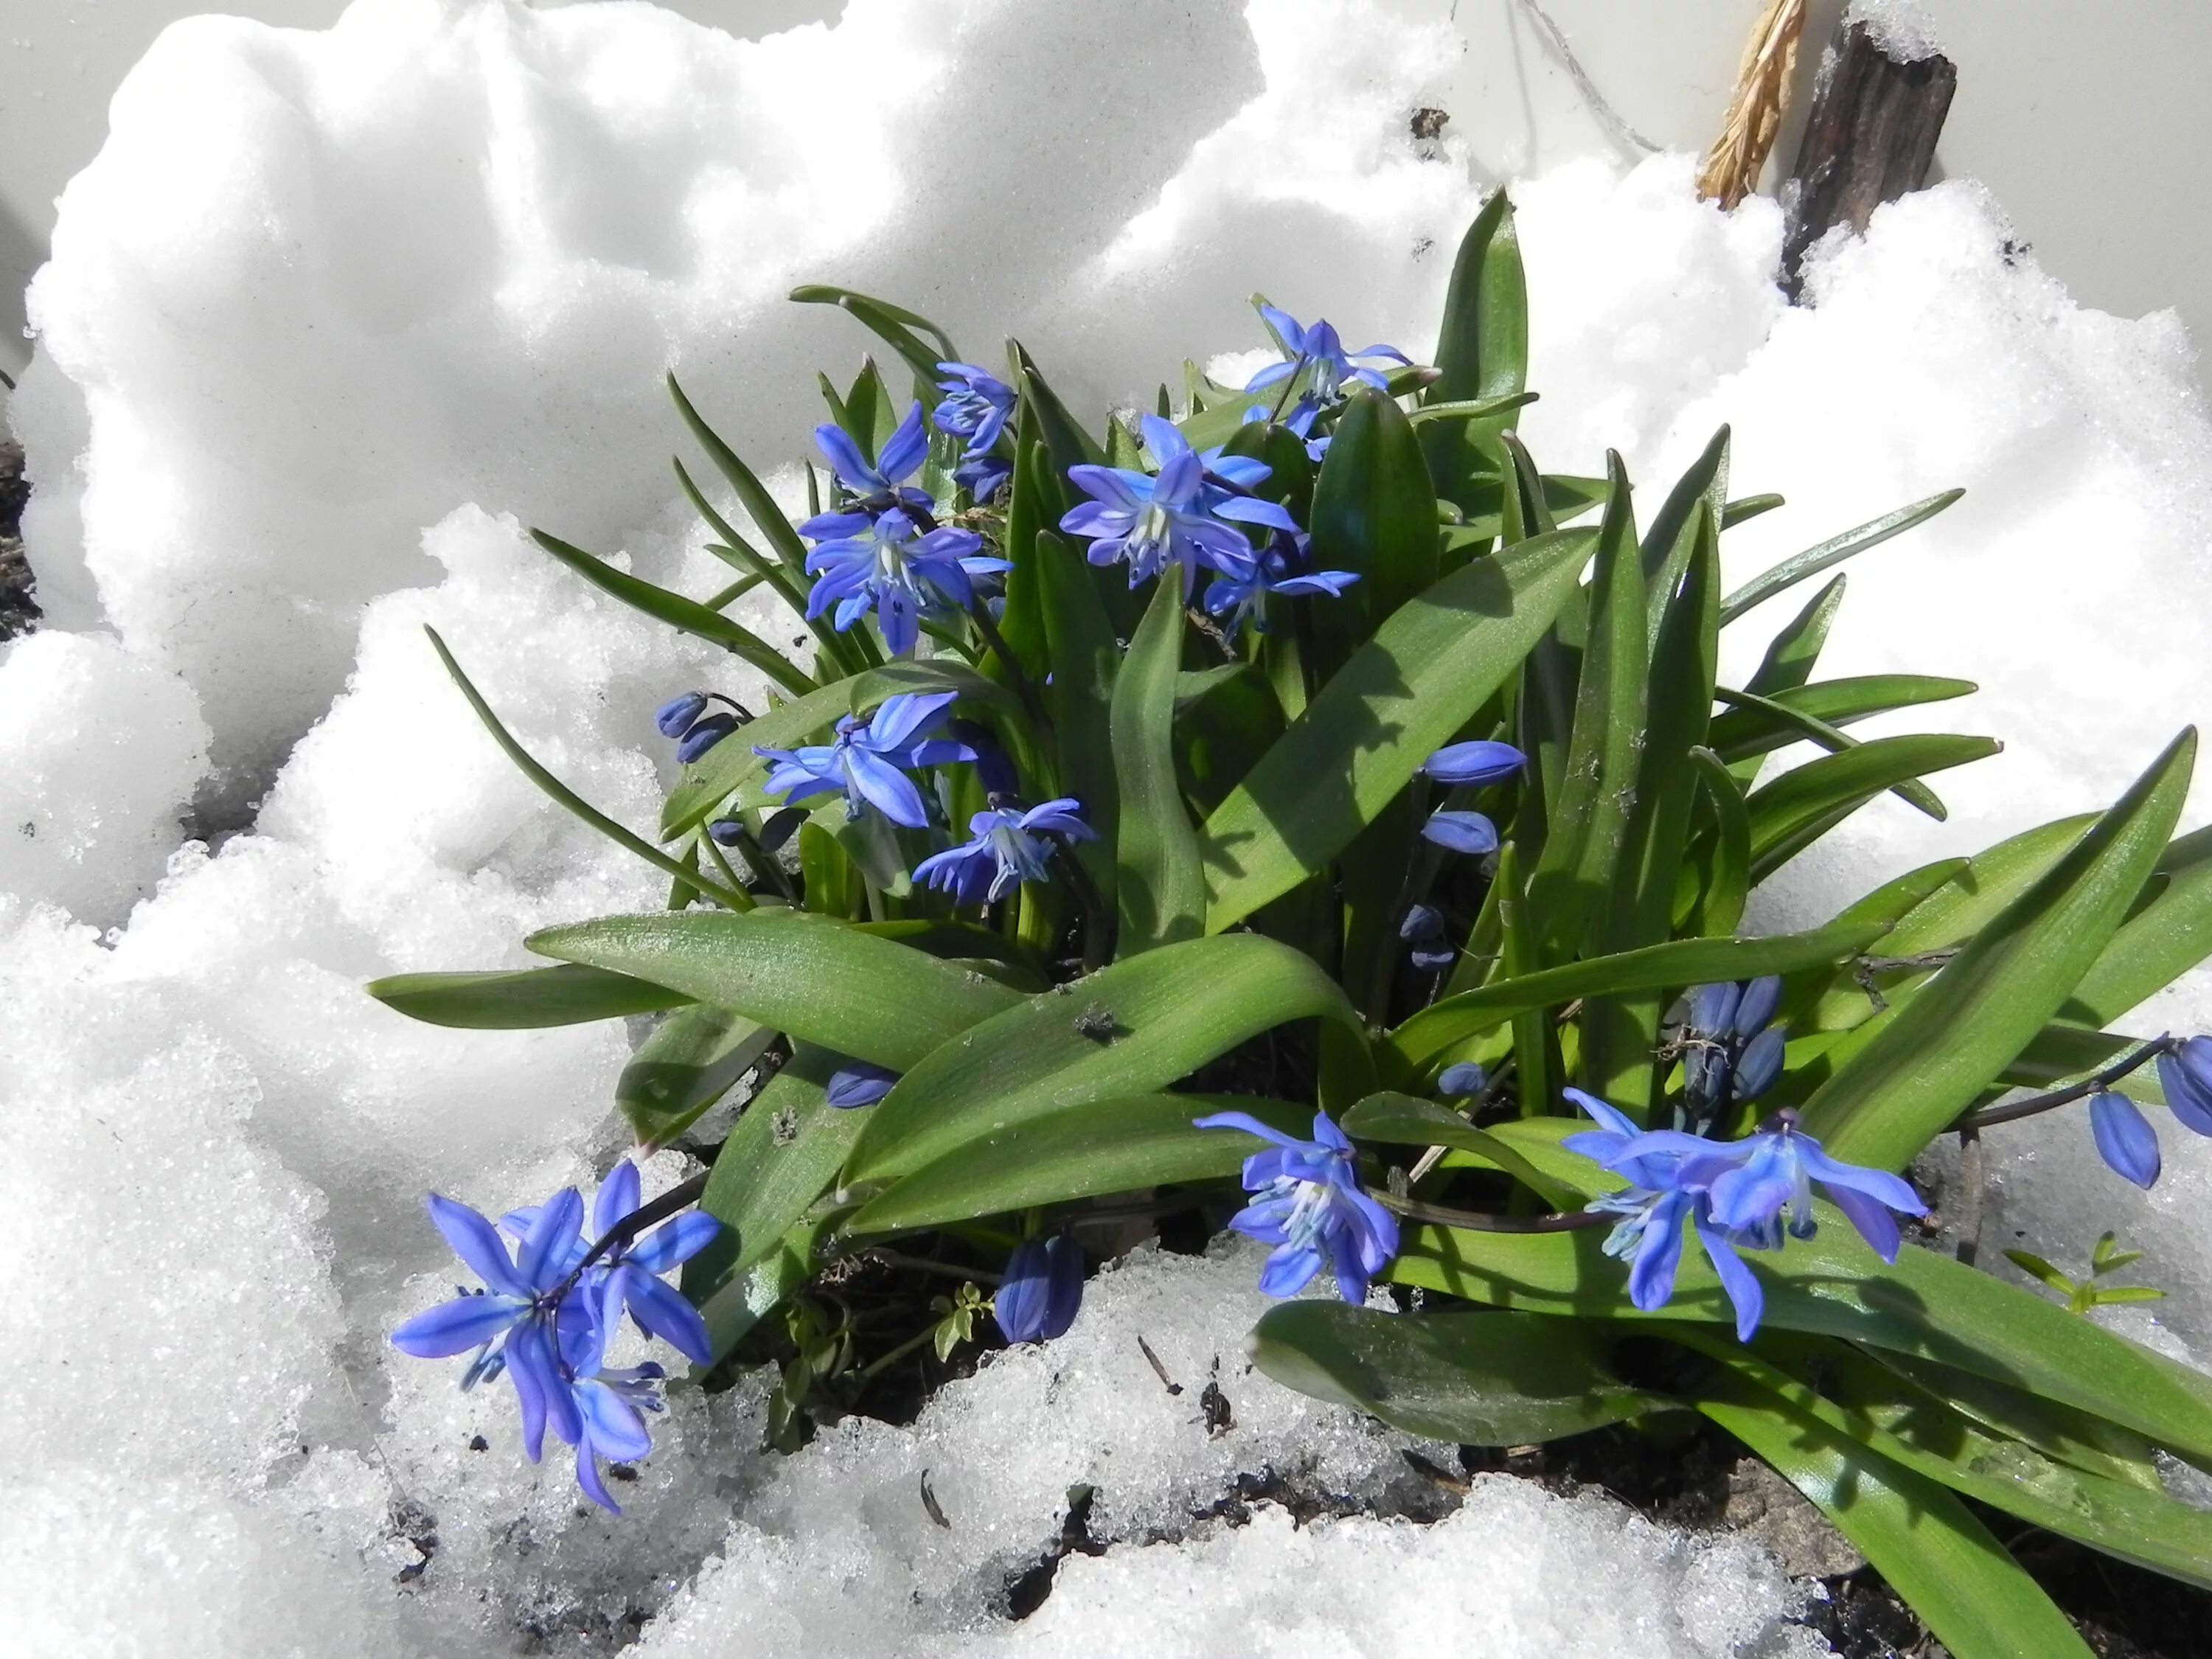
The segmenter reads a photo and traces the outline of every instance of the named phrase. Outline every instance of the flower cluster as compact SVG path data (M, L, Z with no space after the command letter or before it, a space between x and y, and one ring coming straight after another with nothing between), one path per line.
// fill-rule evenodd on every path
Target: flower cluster
M1387 393L1390 385L1384 373L1370 365L1375 360L1407 367L1411 361L1395 347L1378 343L1347 352L1335 328L1324 319L1306 326L1279 308L1262 303L1259 311L1286 355L1285 360L1262 368L1246 382L1248 394L1286 383L1310 394L1316 410L1342 398L1346 380L1355 381Z
M1764 1291L1737 1250L1781 1250L1785 1235L1809 1238L1817 1229L1810 1204L1814 1187L1834 1203L1885 1262L1894 1261L1901 1238L1891 1211L1917 1217L1926 1211L1909 1184L1892 1173L1847 1164L1828 1156L1786 1109L1759 1132L1735 1141L1717 1141L1673 1130L1643 1131L1613 1106L1571 1087L1565 1095L1602 1127L1568 1137L1562 1145L1627 1180L1628 1188L1599 1200L1589 1207L1624 1217L1603 1246L1607 1255L1631 1261L1630 1297L1638 1309L1650 1312L1671 1299L1686 1224L1694 1231L1735 1310L1738 1338L1748 1342L1764 1314Z
M1675 1041L1683 1054L1684 1091L1681 1119L1699 1127L1711 1122L1726 1103L1753 1101L1766 1091L1781 1073L1787 1034L1771 1023L1781 1000L1781 978L1768 975L1745 983L1719 982L1697 986L1685 998L1685 1011Z
M426 1202L433 1224L483 1285L410 1318L392 1334L392 1346L416 1358L444 1358L471 1352L460 1383L465 1390L506 1373L512 1380L521 1416L523 1449L532 1462L539 1461L546 1429L575 1449L577 1484L595 1503L619 1514L600 1474L599 1462L631 1463L651 1449L642 1413L663 1408L658 1385L666 1374L656 1363L611 1368L605 1353L625 1315L647 1335L666 1342L696 1364L713 1357L707 1329L695 1308L660 1278L711 1243L721 1224L702 1212L686 1212L635 1238L628 1231L639 1208L641 1185L637 1167L624 1160L599 1185L590 1212L592 1243L584 1242L584 1206L574 1188L564 1188L544 1203L507 1213L495 1224L467 1206L434 1194Z
M1234 1128L1270 1142L1270 1149L1250 1155L1243 1165L1243 1185L1255 1199L1229 1222L1232 1229L1274 1247L1261 1274L1260 1289L1272 1297L1291 1297L1304 1287L1325 1263L1333 1269L1340 1297L1352 1306L1364 1306L1370 1283L1397 1254L1400 1233L1395 1218L1362 1189L1356 1177L1352 1144L1324 1114L1316 1113L1310 1140L1300 1140L1238 1110L1194 1119L1197 1128Z
M2088 1108L2094 1142L2104 1163L2122 1176L2146 1191L2154 1185L2161 1172L2162 1162L2158 1135L2131 1098L2106 1087L2091 1093ZM2155 1063L2161 1090L2172 1115L2183 1127L2200 1135L2212 1136L2212 1037L2197 1036L2160 1048Z
M933 423L944 433L966 440L961 464L953 475L976 503L989 501L997 495L1011 474L1011 465L997 450L1000 437L1016 407L1018 398L1012 387L981 368L962 362L939 362L936 368L947 377L937 383L945 394L933 414Z
M664 736L678 741L677 757L684 765L695 763L750 716L739 704L724 696L693 690L684 693L659 706L654 715L656 727ZM710 708L717 702L726 706L720 710Z
M1452 744L1431 753L1418 769L1421 775L1453 787L1477 788L1512 780L1526 768L1526 756L1513 745L1497 740L1474 740ZM1492 821L1480 812L1441 807L1430 814L1420 832L1424 838L1450 851L1480 856L1498 850L1498 836Z

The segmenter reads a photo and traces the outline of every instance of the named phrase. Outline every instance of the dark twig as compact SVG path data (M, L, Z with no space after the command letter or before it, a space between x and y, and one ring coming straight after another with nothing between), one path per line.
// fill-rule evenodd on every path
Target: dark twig
M1963 1265L1973 1266L1978 1259L1983 1219L1985 1174L1985 1152L1978 1128L1970 1126L1958 1131L1960 1146L1960 1183L1962 1189L1959 1236L1955 1251L1956 1259Z
M1364 1191L1383 1207L1413 1220L1465 1230L1521 1234L1571 1231L1615 1223L1619 1218L1607 1212L1584 1211L1533 1217L1510 1217L1435 1206L1395 1195L1386 1190L1370 1187Z
M706 1189L710 1172L704 1171L683 1182L620 1218L590 1248L549 1299L557 1314L558 1305L591 1266L611 1250L627 1243L664 1219L696 1203Z

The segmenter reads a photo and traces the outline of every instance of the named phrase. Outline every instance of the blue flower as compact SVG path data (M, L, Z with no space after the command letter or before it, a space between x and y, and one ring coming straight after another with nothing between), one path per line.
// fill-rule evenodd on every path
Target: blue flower
M1147 444L1160 464L1158 474L1085 464L1069 468L1068 477L1093 498L1070 509L1060 520L1062 530L1092 540L1087 556L1095 565L1127 562L1132 586L1160 574L1171 562L1180 565L1186 599L1201 567L1226 571L1251 562L1255 549L1237 525L1254 525L1297 533L1298 527L1285 508L1208 482L1205 458L1194 452L1171 423L1156 416L1146 416L1142 423ZM1246 461L1235 473L1247 478L1266 476L1263 465ZM1242 459L1220 456L1217 466Z
M2156 1070L2167 1105L2177 1121L2199 1135L2212 1135L2212 1037L2195 1035L2157 1055Z
M2134 1103L2121 1094L2101 1089L2089 1097L2089 1116L2094 1146L2105 1163L2118 1174L2145 1191L2154 1187L2161 1171L2161 1154L2156 1133Z
M1313 437L1313 428L1322 408L1310 394L1302 395L1289 413L1278 422L1302 441L1309 460L1316 464L1322 462L1333 441L1333 433ZM1263 405L1255 404L1246 410L1240 423L1247 425L1265 422L1270 418L1268 410Z
M1492 740L1477 740L1452 744L1431 753L1418 769L1435 781L1455 787L1478 787L1502 781L1517 775L1526 764L1526 757L1511 744Z
M1005 486L1012 475L1012 464L994 453L963 459L953 473L956 483L966 489L973 501L980 504L992 501Z
M677 750L678 760L685 765L696 763L735 729L738 723L733 715L726 713L717 713L707 716L692 725L679 741Z
M1229 1222L1232 1229L1274 1247L1261 1274L1260 1289L1272 1297L1288 1297L1304 1288L1325 1262L1333 1267L1340 1297L1352 1306L1364 1306L1370 1282L1397 1254L1400 1233L1394 1217L1362 1190L1355 1176L1352 1143L1324 1114L1315 1115L1312 1140L1298 1140L1243 1112L1231 1111L1195 1119L1195 1127L1235 1128L1271 1143L1271 1149L1249 1156L1243 1167L1243 1185L1255 1199Z
M675 1217L641 1236L614 1246L593 1261L582 1283L588 1294L608 1293L605 1306L617 1322L624 1308L644 1334L666 1341L695 1364L705 1365L714 1358L706 1325L691 1303L660 1279L710 1245L721 1231L721 1224L712 1216L695 1209ZM616 1164L597 1189L590 1212L590 1232L594 1240L604 1238L641 1205L641 1178L637 1166L625 1158ZM535 1224L539 1211L535 1206L503 1214L499 1225L512 1237L524 1237ZM589 1251L579 1236L565 1270L572 1273ZM562 1322L565 1334L569 1316L564 1311Z
M677 756L681 763L693 763L749 718L744 710L727 696L693 690L667 701L654 712L656 728L665 737L678 740ZM728 706L726 711L707 712L710 704L718 701Z
M1065 1234L1048 1238L1027 1240L1015 1248L994 1300L994 1313L1002 1332L1010 1342L1038 1342L1057 1339L1070 1328L1079 1309L1084 1288L1083 1261L1079 1250Z
M1263 368L1246 383L1247 393L1261 391L1304 372L1310 392L1325 404L1340 397L1344 380L1353 380L1385 392L1389 384L1384 373L1359 361L1371 358L1405 366L1411 361L1395 348L1380 343L1346 352L1334 327L1324 319L1306 326L1278 307L1263 304L1258 308L1289 355L1288 360Z
M492 1223L475 1209L434 1194L425 1201L433 1224L455 1253L483 1281L484 1291L463 1293L401 1323L389 1339L396 1348L416 1358L444 1358L477 1350L464 1376L465 1389L504 1372L512 1378L523 1419L523 1445L529 1460L538 1462L549 1420L560 1438L572 1443L577 1431L575 1409L561 1373L550 1332L558 1294L562 1316L587 1323L594 1316L588 1294L578 1285L562 1289L579 1255L583 1203L574 1189L565 1188L536 1211L514 1255Z
M927 514L934 511L934 501L921 489L903 486L902 481L918 469L926 457L928 445L921 404L917 401L883 446L876 460L872 463L850 436L833 422L818 426L815 431L817 443L839 479L859 500L858 506L872 512L902 505Z
M1270 593L1298 596L1319 595L1338 597L1360 577L1355 573L1325 571L1291 574L1290 564L1280 552L1272 548L1260 551L1246 563L1223 565L1206 590L1203 604L1208 613L1217 617L1228 617L1227 628L1233 632L1249 619L1258 630L1265 631L1265 601Z
M957 693L902 694L886 699L867 721L848 714L837 722L834 743L790 750L757 746L754 753L775 763L762 787L767 793L782 796L792 805L819 794L844 792L848 818L857 818L869 805L901 826L919 829L927 824L926 804L904 770L975 757L966 744L926 737L945 716Z
M1760 1031L1747 1042L1734 1061L1729 1078L1729 1091L1734 1098L1742 1101L1754 1100L1765 1092L1779 1077L1785 1053L1786 1034L1781 1028L1771 1026Z
M1095 832L1079 817L1079 802L1063 797L1020 811L994 806L971 817L969 842L926 858L915 867L914 878L952 895L956 907L979 905L1000 899L1022 882L1042 883L1048 879L1048 862L1054 849L1053 836L1081 842L1096 839Z
M1439 809L1431 814L1419 832L1424 839L1456 852L1477 856L1496 851L1500 842L1495 826L1488 817L1479 812Z
M1417 902L1410 906L1398 929L1401 939L1410 946L1409 958L1415 967L1425 971L1439 972L1451 965L1457 952L1446 936L1444 920L1440 912L1425 904Z
M817 577L809 598L806 617L812 621L836 606L835 626L842 632L873 607L886 648L894 657L908 654L918 642L921 617L949 607L965 608L974 597L970 577L1011 569L1006 560L978 556L982 539L972 532L941 526L917 537L915 522L904 509L894 508L872 518L860 512L818 514L799 527L802 533L818 541L805 558L805 571Z
M1624 1216L1605 1246L1607 1254L1631 1258L1631 1301L1648 1312L1670 1299L1681 1249L1682 1223L1690 1222L1735 1308L1739 1339L1748 1341L1763 1315L1763 1291L1735 1252L1740 1249L1780 1250L1786 1233L1802 1239L1815 1231L1810 1200L1817 1186L1885 1261L1894 1261L1902 1239L1892 1212L1920 1216L1925 1210L1909 1185L1893 1174L1841 1163L1798 1127L1795 1111L1778 1113L1771 1127L1737 1141L1719 1142L1670 1130L1638 1133L1632 1121L1603 1102L1571 1088L1567 1097L1604 1127L1568 1137L1562 1144L1628 1180L1630 1188L1596 1200L1590 1207Z
M1764 1093L1778 1079L1785 1053L1786 1034L1770 1024L1778 1008L1783 988L1779 976L1765 975L1741 985L1723 981L1694 987L1686 995L1679 1045L1683 1053L1684 1091L1681 1119L1701 1126L1714 1119L1723 1100L1749 1101Z
M565 1325L562 1334L564 1386L574 1415L576 1432L565 1437L574 1443L576 1479L580 1487L592 1500L617 1516L623 1512L605 1487L599 1467L600 1461L632 1464L651 1451L651 1438L641 1413L664 1409L659 1387L666 1372L651 1361L633 1367L609 1368L604 1363L608 1337L619 1316L619 1291L608 1287L602 1316L581 1322L572 1340Z
M1018 396L1012 388L980 368L961 362L941 362L936 366L945 377L936 384L946 395L933 411L933 422L943 432L965 440L965 454L972 459L992 449L1017 405Z
M825 1085L825 1104L842 1110L872 1105L889 1093L900 1074L867 1062L853 1060L834 1072Z

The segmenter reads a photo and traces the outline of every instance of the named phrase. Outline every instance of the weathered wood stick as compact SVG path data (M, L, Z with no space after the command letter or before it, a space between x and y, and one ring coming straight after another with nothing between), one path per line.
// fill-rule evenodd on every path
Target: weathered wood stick
M1805 252L1835 225L1846 224L1863 233L1875 209L1923 185L1957 82L1956 67L1940 53L1901 62L1884 51L1863 23L1847 23L1824 58L1795 167L1782 192L1786 223L1784 253L1784 285L1793 300L1798 296Z

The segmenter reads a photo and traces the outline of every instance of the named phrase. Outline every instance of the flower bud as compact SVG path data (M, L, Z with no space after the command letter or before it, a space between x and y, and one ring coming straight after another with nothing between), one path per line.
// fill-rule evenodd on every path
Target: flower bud
M1516 775L1526 764L1526 757L1515 747L1499 741L1477 740L1450 745L1431 753L1419 769L1438 782L1458 787L1476 787L1505 781Z
M2089 1116L2097 1152L2112 1170L2141 1188L2150 1189L2159 1178L2161 1164L2160 1146L2154 1131L2130 1099L2110 1091L2100 1091L2089 1098Z
M717 713L705 717L692 726L679 742L677 751L678 760L685 764L694 763L736 728L738 723L734 716L727 713Z
M1453 851L1474 856L1495 852L1499 843L1496 827L1487 817L1473 811L1439 810L1431 814L1420 832L1425 839Z
M1732 1023L1732 1035L1739 1041L1750 1041L1769 1025L1778 1006L1783 988L1780 976L1770 975L1754 979L1744 986Z
M654 715L656 726L664 736L672 738L680 738L705 710L708 700L704 694L695 690L685 693L662 704Z
M1016 1247L994 1301L994 1315L1009 1342L1044 1341L1060 1337L1069 1328L1079 1309L1084 1286L1082 1256L1074 1243L1063 1234L1048 1238L1028 1240Z
M1734 1024L1741 994L1737 984L1725 981L1697 986L1691 991L1689 1000L1689 1024L1695 1034L1708 1038L1720 1038L1728 1036Z
M1786 1039L1783 1030L1771 1025L1761 1030L1747 1044L1736 1060L1731 1079L1731 1089L1735 1099L1752 1101L1766 1091L1778 1078L1782 1068Z
M1443 1097L1469 1097L1482 1095L1487 1085L1486 1073L1479 1063L1462 1061L1447 1067L1438 1077L1436 1085L1436 1093Z
M897 1080L897 1074L884 1068L865 1062L855 1061L834 1072L825 1085L824 1103L838 1109L851 1109L870 1105L885 1097Z
M2156 1061L2157 1072L2167 1104L2178 1122L2199 1135L2212 1135L2212 1037L2196 1036L2185 1040L2172 1052L2160 1054Z
M740 820L726 818L712 821L707 826L707 833L719 845L725 848L733 848L741 846L746 836L745 827Z
M1431 906L1417 902L1410 907L1399 928L1400 938L1402 941L1424 943L1441 940L1444 936L1443 921L1440 913Z

